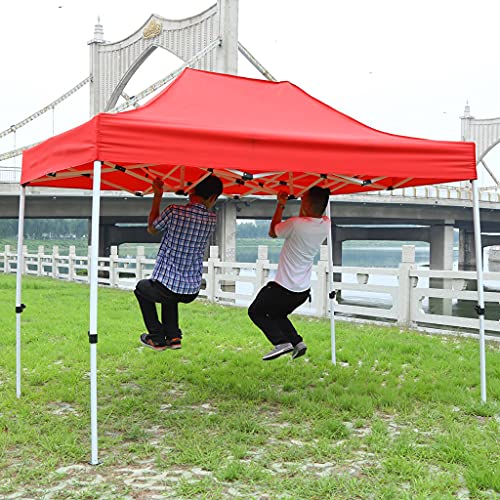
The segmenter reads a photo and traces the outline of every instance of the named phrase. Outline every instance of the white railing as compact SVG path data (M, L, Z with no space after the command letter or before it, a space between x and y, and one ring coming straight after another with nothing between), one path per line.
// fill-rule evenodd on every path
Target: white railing
M368 195L382 198L387 201L393 198L408 198L418 200L432 200L436 199L443 200L456 201L458 205L460 201L468 201L472 202L472 191L469 187L443 184L435 185L401 188L390 190L383 190L363 192L358 195L342 195L352 197ZM500 202L500 186L487 186L479 188L479 201L485 202L496 203Z
M473 310L477 299L475 271L441 271L418 268L415 262L415 247L403 246L402 261L398 268L333 267L334 287L338 293L334 302L335 314L345 319L394 323L403 327L445 330L457 330L463 333L477 332L478 318L464 316L457 305L461 300L469 310ZM204 264L203 283L200 295L211 302L240 306L248 306L262 286L273 277L277 264L270 263L267 257L268 250L267 246L258 246L258 258L255 263L223 262L218 258L218 247L210 247L210 256ZM24 274L88 283L89 255L77 255L72 245L66 255L62 255L56 245L48 255L42 245L36 253L29 253L24 246ZM98 257L99 284L118 288L132 289L139 280L150 276L155 261L145 256L143 247L139 246L134 257L119 257L116 247L112 247L110 257ZM320 259L313 269L311 301L298 308L298 313L323 317L329 317L328 275L327 246L322 246L320 254ZM487 316L489 307L496 308L500 316L500 272L486 272L484 277L487 288L485 295ZM6 246L0 257L0 272L11 273L16 272L17 254L10 246ZM486 331L494 335L500 334L500 321L488 319L484 322Z
M14 184L18 184L20 182L21 174L21 169L13 167L12 168L8 167L0 167L0 183Z

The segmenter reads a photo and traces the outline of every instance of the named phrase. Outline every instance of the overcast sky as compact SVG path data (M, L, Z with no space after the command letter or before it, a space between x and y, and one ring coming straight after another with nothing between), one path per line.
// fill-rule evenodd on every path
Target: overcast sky
M500 116L500 55L498 38L500 13L500 0L413 0L239 0L239 39L278 80L289 80L333 107L377 129L397 134L435 139L460 140L460 119L467 99L474 117L489 118ZM54 100L89 75L89 51L87 43L93 37L94 25L99 14L107 41L116 41L126 37L141 26L153 12L173 20L194 15L211 6L216 0L114 1L19 0L2 2L0 8L1 71L0 76L0 132ZM131 96L176 68L179 62L165 51L156 50L126 89ZM84 88L55 114L56 133L88 119L88 88ZM34 125L18 132L17 146L45 138L52 133L52 118L48 117ZM258 77L258 73L240 56L240 75ZM0 152L10 150L14 139L10 137L0 141ZM497 154L494 150L489 159L498 174L495 160Z

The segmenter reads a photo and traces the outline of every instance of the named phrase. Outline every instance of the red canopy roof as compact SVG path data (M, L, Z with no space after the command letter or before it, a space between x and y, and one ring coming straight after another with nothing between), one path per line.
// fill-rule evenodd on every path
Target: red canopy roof
M224 180L224 194L269 194L285 188L297 196L313 184L330 187L333 194L338 194L476 179L475 143L428 140L398 136L377 131L339 112L309 95L289 82L272 82L190 69L186 70L161 93L140 108L116 114L101 113L82 125L50 139L24 152L21 183L30 185L92 189L93 160L103 161L101 189L151 193L151 180L156 176L163 177L166 190L186 192L211 170Z

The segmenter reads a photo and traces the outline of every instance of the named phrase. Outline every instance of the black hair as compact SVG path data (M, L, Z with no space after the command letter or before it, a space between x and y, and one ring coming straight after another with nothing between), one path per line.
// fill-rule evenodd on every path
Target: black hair
M194 193L199 196L205 200L208 200L211 196L216 195L217 197L222 193L223 189L223 185L220 179L214 175L210 175L194 187Z
M309 196L309 202L311 207L317 215L322 215L324 212L328 202L329 201L330 191L328 188L323 188L316 186L314 186L308 190Z

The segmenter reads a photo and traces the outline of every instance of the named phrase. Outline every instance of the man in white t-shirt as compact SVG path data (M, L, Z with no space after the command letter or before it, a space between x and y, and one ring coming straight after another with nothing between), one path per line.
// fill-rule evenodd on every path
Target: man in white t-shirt
M274 281L269 282L261 289L248 310L249 317L264 333L275 347L261 359L266 361L274 359L291 351L293 360L305 354L307 347L287 316L306 301L310 295L310 287L313 259L330 230L330 219L323 215L330 196L329 190L314 186L302 196L299 215L282 222L282 216L288 196L286 193L278 193L278 204L270 226L269 235L273 238L286 238L280 254L277 273Z

